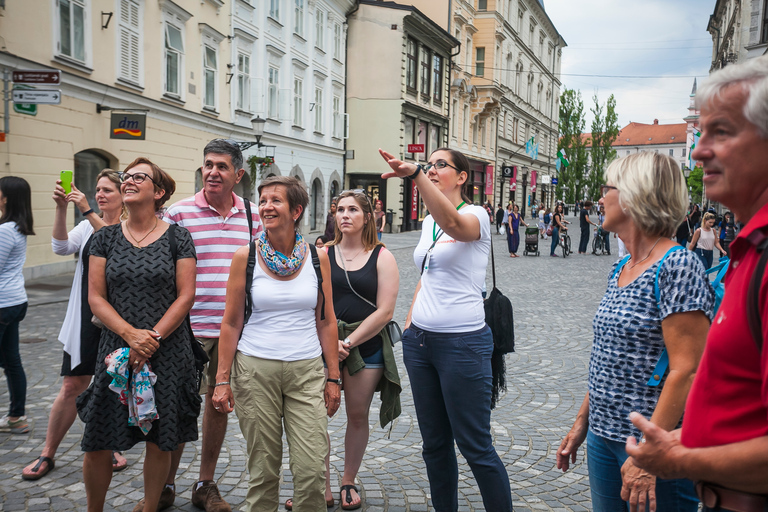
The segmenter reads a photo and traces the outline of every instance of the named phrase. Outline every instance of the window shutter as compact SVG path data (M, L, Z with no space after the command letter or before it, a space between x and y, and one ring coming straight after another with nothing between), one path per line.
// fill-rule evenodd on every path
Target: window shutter
M120 0L119 36L120 38L120 77L124 79L138 84L140 81L140 41L139 28L140 20L139 11L139 6L134 0Z

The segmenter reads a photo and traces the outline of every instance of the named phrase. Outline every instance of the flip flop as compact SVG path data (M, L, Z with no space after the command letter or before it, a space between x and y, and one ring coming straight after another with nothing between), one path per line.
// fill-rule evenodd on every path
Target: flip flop
M285 505L284 505L286 510L291 511L293 507L292 504L292 498L290 498L286 500ZM335 500L336 499L332 498L330 500L326 500L326 506L327 508L331 508L335 506Z
M127 460L125 460L124 464L120 465L120 464L115 456L115 454L123 455L122 454L122 453L118 451L113 451L112 454L112 466L113 472L118 472L123 470L126 469L127 465Z
M352 501L351 490L354 490L359 496L359 492L356 486L352 485L345 485L340 487L340 494L341 506L342 510L355 510L361 508L362 504L362 500L358 503L353 505L349 505Z
M40 479L51 471L55 468L55 464L54 460L48 457L41 456L37 459L37 463L32 469L34 474L28 475L22 473L22 479L31 481ZM43 463L47 463L46 469L41 472L41 467Z

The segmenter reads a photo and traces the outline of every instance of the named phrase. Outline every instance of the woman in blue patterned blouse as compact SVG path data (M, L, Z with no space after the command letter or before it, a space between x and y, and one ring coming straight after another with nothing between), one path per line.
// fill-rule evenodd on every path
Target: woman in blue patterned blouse
M634 466L625 454L624 445L629 436L641 437L628 418L630 411L638 411L664 429L672 430L680 426L686 399L703 351L713 309L714 297L699 257L669 239L684 218L687 204L687 190L681 170L672 158L652 152L641 152L614 161L607 170L607 184L601 187L605 209L604 228L617 234L625 242L629 255L616 264L608 279L607 289L593 321L594 339L588 374L588 391L573 426L561 443L557 453L557 467L565 471L576 461L577 448L586 441L593 511L639 510L684 512L697 510L698 503L692 482L685 480L661 480ZM665 350L669 360L669 373L655 367Z

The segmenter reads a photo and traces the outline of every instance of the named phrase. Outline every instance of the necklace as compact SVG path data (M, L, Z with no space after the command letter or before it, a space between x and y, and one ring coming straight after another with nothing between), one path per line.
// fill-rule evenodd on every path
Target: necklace
M339 250L340 256L347 261L352 261L364 251L365 247L361 248L353 257L349 258L345 258L345 257L341 248L340 246L341 245L337 246Z
M154 227L141 238L138 241L131 231L128 225L127 220L125 225L128 232L133 239L136 244L133 244L135 248L141 248L140 243L146 239L156 228L158 224L158 220L156 216L155 220L156 220Z
M659 237L651 248L646 257L635 263L629 267L629 270L633 269L633 268L649 258L653 250L661 239L663 237Z
M436 223L434 223L433 226L433 241L437 241L438 235L442 234L442 230L438 227ZM464 201L462 201L456 208L457 212L458 211L467 203Z

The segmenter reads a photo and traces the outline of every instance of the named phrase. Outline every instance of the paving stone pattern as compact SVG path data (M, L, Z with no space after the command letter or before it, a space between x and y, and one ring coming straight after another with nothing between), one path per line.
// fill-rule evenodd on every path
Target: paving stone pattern
M602 294L614 257L589 255L555 259L548 256L549 241L540 241L541 257L522 257L512 259L508 256L505 237L494 235L498 287L514 302L517 352L507 358L508 390L491 417L496 449L508 470L516 511L579 511L592 509L582 450L575 468L565 474L555 469L555 451L573 421L584 396L591 337L591 321ZM43 446L50 407L60 387L61 344L56 340L68 300L70 275L42 281L43 287L30 286L30 309L21 327L22 346L21 350L28 381L27 414L33 425L28 435L0 434L0 512L23 510L84 510L86 502L82 480L81 423L78 419L60 447L54 472L35 483L21 480L21 469L38 455ZM421 440L400 345L396 352L403 380L403 413L389 430L378 427L378 402L375 397L370 416L371 436L358 479L366 511L432 511L427 476L421 455ZM221 491L235 511L243 507L247 484L246 455L243 437L233 413L215 477ZM126 453L130 467L114 475L107 499L107 510L130 511L142 495L142 444ZM419 233L383 236L396 258L400 269L400 288L395 319L404 322L419 274L411 256ZM180 466L174 510L193 510L189 490L198 477L200 441L188 445ZM328 425L332 444L331 465L332 488L338 491L344 464L343 442L346 422L343 407ZM482 498L468 465L460 455L459 510L466 511L483 510ZM285 452L280 502L291 496L292 482ZM0 386L0 410L4 413L8 404L7 386Z

